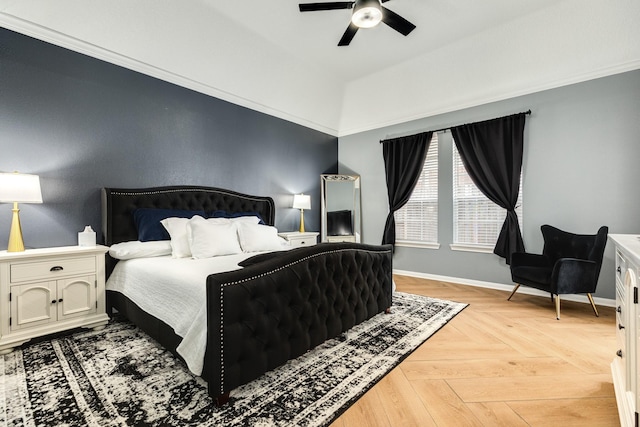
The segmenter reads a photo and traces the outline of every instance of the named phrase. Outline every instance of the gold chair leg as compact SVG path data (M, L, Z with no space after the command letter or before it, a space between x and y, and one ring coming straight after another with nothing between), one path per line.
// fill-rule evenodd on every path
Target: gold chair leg
M508 298L509 301L511 298L515 293L520 286L520 284L516 284L512 292Z
M556 310L557 320L560 320L560 299L559 295L556 295L555 300Z
M591 294L589 293L587 293L588 298L591 304L593 310L597 318L598 316L599 318L599 314L598 312L595 304Z

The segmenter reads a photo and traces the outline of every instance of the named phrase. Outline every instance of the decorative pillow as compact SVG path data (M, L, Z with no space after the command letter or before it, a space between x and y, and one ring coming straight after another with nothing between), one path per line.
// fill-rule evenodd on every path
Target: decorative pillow
M237 224L239 241L243 251L244 252L269 251L282 249L285 244L286 246L286 241L277 235L277 229L271 226L256 224L252 224L244 221Z
M243 219L246 217L255 217L259 219L257 223L261 224L265 224L260 214L256 212L235 212L231 213L223 210L219 210L209 213L208 218L220 218L239 219L237 218Z
M189 218L181 218L169 217L171 218L166 218L160 221L169 234L171 239L172 255L173 258L180 258L191 257L191 253L188 236L187 227L190 220Z
M217 217L213 217L207 218L207 221L218 224L223 224L243 222L247 222L253 224L259 224L261 218L254 216L242 216L238 217L231 218Z
M252 224L264 224L262 220L259 216L240 216L238 217L228 218L229 221L238 223L239 222L247 223ZM214 219L220 219L218 218L211 218Z
M164 240L169 240L170 236L160 222L161 220L172 217L179 218L192 218L194 215L205 216L205 211L170 209L140 208L133 211L133 215L138 233L138 240L142 242Z
M163 256L172 254L172 248L169 240L164 240L162 241L150 241L146 242L134 241L124 242L116 244L110 246L109 253L112 257L120 260L124 260L136 258L141 258Z
M238 239L236 223L229 221L220 223L195 216L187 223L187 231L192 257L197 259L223 255L237 254L242 252Z

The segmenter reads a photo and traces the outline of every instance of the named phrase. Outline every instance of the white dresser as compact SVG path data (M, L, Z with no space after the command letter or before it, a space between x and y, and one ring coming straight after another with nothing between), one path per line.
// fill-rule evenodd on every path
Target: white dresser
M104 246L70 246L66 247L33 249L22 252L0 251L0 354L7 353L33 338L77 327L102 328L109 320L105 308L105 254L108 248Z
M611 366L614 385L621 426L638 426L638 411L640 407L640 402L638 398L640 383L640 368L638 364L638 353L640 349L640 336L638 332L640 325L640 307L638 303L638 278L640 274L640 235L617 235L609 235L610 240L615 244L616 252L616 323L617 345L618 349Z

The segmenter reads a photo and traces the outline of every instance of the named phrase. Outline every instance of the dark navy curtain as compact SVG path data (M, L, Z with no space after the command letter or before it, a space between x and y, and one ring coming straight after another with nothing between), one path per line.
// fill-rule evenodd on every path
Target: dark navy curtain
M507 210L507 215L494 249L495 254L506 259L507 264L510 264L512 252L524 252L524 244L517 216L515 210L519 192L521 170L522 168L524 131L526 112L510 116L451 128L455 143L467 172L477 187L487 198Z
M383 148L383 154L389 204L389 211L384 230L382 244L395 244L396 237L394 213L407 203L419 179L426 157L433 132L430 131L414 135L381 141Z

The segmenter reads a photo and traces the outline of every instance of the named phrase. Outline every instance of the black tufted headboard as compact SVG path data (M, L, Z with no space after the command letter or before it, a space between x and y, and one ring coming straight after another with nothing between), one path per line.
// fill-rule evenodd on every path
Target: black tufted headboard
M157 208L213 211L222 210L232 213L241 212L257 212L267 225L275 225L275 205L272 198L264 196L253 196L229 190L212 187L194 186L167 186L137 189L115 188L102 188L102 231L103 243L108 246L121 242L138 240L138 235L133 216L133 211L138 208ZM106 272L108 277L116 264L116 260L107 255L106 262Z
M222 210L229 212L256 212L260 214L266 224L274 226L275 218L275 205L272 198L263 196L254 196L214 187L190 186L169 186L140 189L102 188L102 232L104 244L108 246L117 243L134 240L138 238L132 212L138 208L157 208L213 211Z

